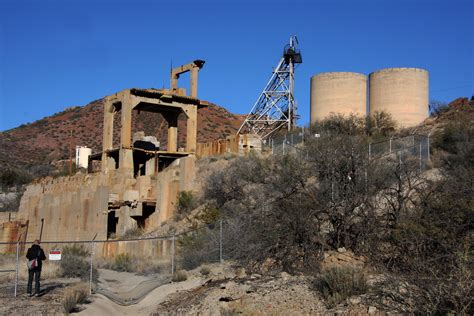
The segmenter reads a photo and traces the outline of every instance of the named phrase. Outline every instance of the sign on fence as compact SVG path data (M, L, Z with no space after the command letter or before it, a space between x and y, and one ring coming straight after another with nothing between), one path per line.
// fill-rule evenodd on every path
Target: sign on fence
M59 250L51 250L49 253L49 259L50 261L54 261L61 260L61 251Z

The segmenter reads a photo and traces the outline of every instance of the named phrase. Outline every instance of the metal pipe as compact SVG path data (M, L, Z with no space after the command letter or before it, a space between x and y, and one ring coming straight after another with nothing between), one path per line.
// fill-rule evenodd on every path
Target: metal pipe
M16 265L15 278L14 293L14 297L18 296L17 295L17 286L18 282L19 266L19 246L20 244L18 240L16 247Z

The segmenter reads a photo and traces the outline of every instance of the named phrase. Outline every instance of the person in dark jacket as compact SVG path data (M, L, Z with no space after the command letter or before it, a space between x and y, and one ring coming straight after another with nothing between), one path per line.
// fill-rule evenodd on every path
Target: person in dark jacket
M42 261L47 259L43 250L40 246L40 240L35 240L32 246L27 250L26 258L29 260L37 259L37 266L34 268L29 270L27 290L27 293L31 298L32 294L32 288L33 276L35 279L35 296L39 296L40 292L40 280L42 265Z

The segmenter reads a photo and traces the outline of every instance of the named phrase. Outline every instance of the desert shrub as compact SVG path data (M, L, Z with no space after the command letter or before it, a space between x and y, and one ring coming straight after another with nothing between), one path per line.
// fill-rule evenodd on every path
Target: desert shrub
M129 254L125 253L122 253L115 256L114 263L112 267L113 270L122 271L128 271L126 272L132 271L132 258Z
M202 264L218 260L219 250L219 236L218 238L219 230L217 229L211 229L207 227L204 227L193 232L181 237L178 241L179 263L181 267L188 270L196 268Z
M370 134L373 138L375 140L383 138L386 138L390 136L395 132L397 125L390 114L386 112L382 111L377 111L368 118L367 127Z
M72 246L65 246L62 252L63 256L72 256L85 257L89 257L90 255L89 251L82 245L73 244Z
M82 280L90 280L90 253L81 245L73 245L64 247L60 264L60 269L62 277L70 278L74 278L78 277ZM98 275L97 268L93 267L92 275L93 281L97 281Z
M368 288L363 272L354 268L346 267L334 267L322 271L320 277L315 282L316 287L326 301L328 306L332 307L343 301L351 296L364 294Z
M129 239L133 239L138 237L143 236L144 232L145 232L143 228L136 226L134 227L129 229L125 231L123 235L119 238L124 240Z
M197 205L197 199L193 193L192 191L181 191L178 196L177 207L177 214L178 218L181 218L193 210Z
M85 303L89 295L89 289L87 284L79 284L65 290L63 299L62 300L62 305L66 314L73 312L76 310L78 304L82 304Z
M6 169L4 170L0 170L0 188L5 190L8 188L25 184L31 181L32 179L31 175L25 172L20 170L10 169Z
M173 275L172 280L174 282L179 282L186 281L188 276L185 270L179 270Z
M211 271L209 267L205 266L200 269L200 274L204 276L208 276L209 275Z

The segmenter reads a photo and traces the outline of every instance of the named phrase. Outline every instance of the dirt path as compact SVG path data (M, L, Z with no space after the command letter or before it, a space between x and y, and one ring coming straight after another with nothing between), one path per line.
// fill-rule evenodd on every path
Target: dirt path
M84 310L77 314L84 315L148 315L154 312L159 304L166 300L167 296L178 291L187 290L198 287L204 282L201 278L193 277L183 282L175 283L169 283L156 287L157 282L164 282L164 280L158 278L145 280L141 277L125 272L111 273L107 273L101 277L107 277L105 286L109 285L109 291L114 295L124 301L131 301L131 305L117 304L117 300L111 299L109 295L97 294L93 295L91 303L83 306ZM111 292L114 288L116 292Z

